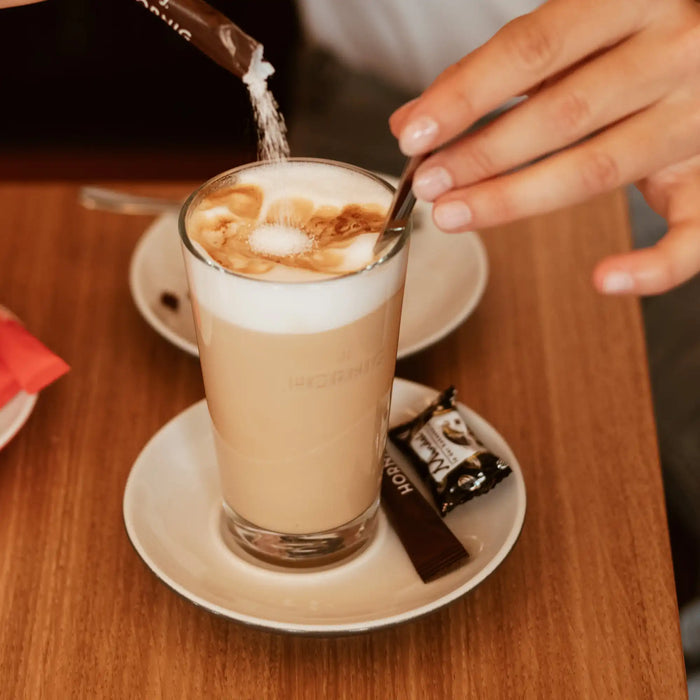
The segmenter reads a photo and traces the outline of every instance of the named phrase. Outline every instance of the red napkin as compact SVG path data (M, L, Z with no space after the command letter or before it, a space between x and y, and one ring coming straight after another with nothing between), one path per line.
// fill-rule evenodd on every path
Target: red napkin
M67 372L70 368L62 359L53 353L32 335L16 320L0 317L0 407L6 403L21 390L34 394Z
M3 362L0 360L0 407L4 406L7 403L22 389L14 376Z

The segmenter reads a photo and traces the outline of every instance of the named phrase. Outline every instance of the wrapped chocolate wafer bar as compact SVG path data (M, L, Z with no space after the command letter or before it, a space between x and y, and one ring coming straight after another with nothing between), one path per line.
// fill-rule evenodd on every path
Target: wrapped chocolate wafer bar
M426 583L447 573L466 561L469 557L468 552L389 454L385 451L381 493L382 503L392 525L421 579Z
M389 430L389 438L410 460L419 475L430 487L437 507L443 516L457 506L487 492L512 472L508 464L485 447L466 424L457 407L455 386L450 386L444 391L424 410L412 419Z

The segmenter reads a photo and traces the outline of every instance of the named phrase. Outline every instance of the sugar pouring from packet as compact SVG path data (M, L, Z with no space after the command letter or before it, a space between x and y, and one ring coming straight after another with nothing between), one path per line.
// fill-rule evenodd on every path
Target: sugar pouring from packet
M218 64L242 80L248 89L258 129L259 151L261 159L278 160L289 156L289 148L286 138L286 126L277 104L267 85L267 80L274 72L274 67L263 59L263 45L246 33L228 18L203 0L135 0L162 20L181 37L192 44Z
M135 0L153 14L161 19L182 38L191 43L217 63L242 79L249 70L255 51L262 46L217 10L202 0Z

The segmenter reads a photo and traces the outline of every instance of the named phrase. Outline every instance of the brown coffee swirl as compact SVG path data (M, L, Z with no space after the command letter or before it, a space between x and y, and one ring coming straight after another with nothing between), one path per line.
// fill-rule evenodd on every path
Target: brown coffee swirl
M343 251L362 234L378 235L385 217L385 209L377 204L350 204L340 207L325 205L317 206L312 200L299 197L274 199L263 209L265 195L262 188L254 184L238 184L207 195L199 204L190 221L190 237L202 246L209 256L222 266L242 274L263 275L277 265L308 270L324 274L333 274L343 270L344 258ZM310 241L304 250L288 255L276 255L251 246L250 237L259 227L271 224L292 228L305 234Z

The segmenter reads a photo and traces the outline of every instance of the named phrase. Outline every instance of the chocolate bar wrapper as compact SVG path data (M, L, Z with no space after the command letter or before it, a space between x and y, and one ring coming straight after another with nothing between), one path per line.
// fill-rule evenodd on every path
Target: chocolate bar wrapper
M424 410L411 420L389 430L389 438L409 459L423 481L429 485L436 505L443 516L459 505L489 491L512 471L510 466L482 444L467 425L456 407L456 387L450 386L444 391Z
M433 580L449 572L468 559L468 552L429 503L425 499L403 471L394 461L389 454L385 452L381 492L382 504L392 525L418 574L425 583Z

